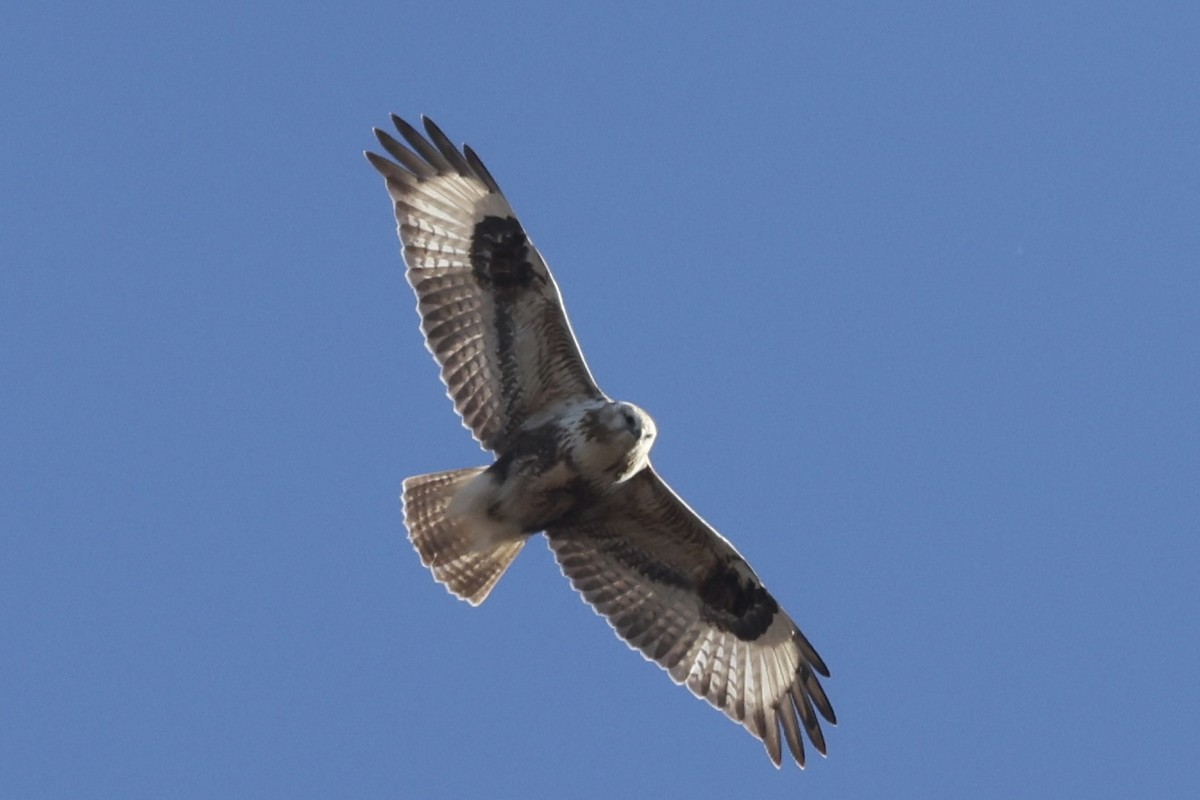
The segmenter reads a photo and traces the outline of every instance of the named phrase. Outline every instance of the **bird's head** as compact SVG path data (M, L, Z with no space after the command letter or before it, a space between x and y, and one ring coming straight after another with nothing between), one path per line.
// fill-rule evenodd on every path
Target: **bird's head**
M619 402L614 404L615 415L624 433L628 434L633 439L627 462L628 466L618 477L618 481L624 481L648 465L648 456L657 434L657 427L648 413L634 404L626 402Z

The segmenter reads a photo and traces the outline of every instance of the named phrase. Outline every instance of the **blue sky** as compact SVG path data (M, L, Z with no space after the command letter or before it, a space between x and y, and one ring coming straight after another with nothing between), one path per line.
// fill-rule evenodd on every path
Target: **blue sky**
M1199 12L1190 4L856 4L646 5L325 3L173 5L14 4L0 33L0 641L0 794L9 797L1078 797L1182 796L1200 784L1196 637L1200 590L1200 97ZM383 185L360 155L389 113L428 114L483 156L555 271L589 364L606 392L645 407L659 422L654 461L668 482L739 547L825 657L840 725L828 734L830 758L776 772L759 744L626 648L575 595L540 542L526 550L483 607L471 610L434 584L405 540L397 494L404 476L485 462L454 414L421 342Z

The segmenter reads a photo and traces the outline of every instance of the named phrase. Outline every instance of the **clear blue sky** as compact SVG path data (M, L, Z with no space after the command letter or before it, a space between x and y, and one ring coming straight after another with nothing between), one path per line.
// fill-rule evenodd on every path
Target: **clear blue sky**
M1193 3L1081 4L780 3L729 10L690 4L575 9L564 3L141 3L9 3L0 27L0 789L2 797L1181 797L1200 784L1197 677L1200 594L1200 12ZM484 607L472 610L435 585L405 540L397 494L404 476L485 461L455 417L421 341L383 184L361 155L389 113L427 114L482 155L555 270L583 348L602 387L645 408L659 421L654 463L679 492L737 544L831 665L827 687L842 723L828 734L830 758L776 772L758 743L625 647L575 595L540 542L527 549Z

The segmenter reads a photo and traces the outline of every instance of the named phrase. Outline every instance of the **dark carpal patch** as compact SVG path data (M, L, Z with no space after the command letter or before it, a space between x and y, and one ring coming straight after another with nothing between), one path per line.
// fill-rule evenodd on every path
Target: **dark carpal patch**
M471 261L473 273L482 286L500 289L518 289L526 287L538 276L527 257L530 249L528 240L518 221L511 217L487 216L476 224L471 241Z
M732 562L727 561L716 565L698 588L702 600L706 619L721 628L731 632L743 641L754 641L767 630L779 608L773 597L756 581L739 575Z

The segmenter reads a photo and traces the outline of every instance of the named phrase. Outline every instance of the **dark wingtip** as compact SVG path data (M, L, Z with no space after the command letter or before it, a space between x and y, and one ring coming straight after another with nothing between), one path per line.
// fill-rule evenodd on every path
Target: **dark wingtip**
M363 154L370 164L377 170L386 175L389 166L393 166L385 158L371 151L363 151Z
M419 132L409 123L398 115L394 113L389 115L393 124L400 133L407 139L410 134L420 136Z
M392 124L408 146L401 143L389 133L378 128L373 128L373 132L383 148L401 163L403 167L421 179L453 171L465 177L474 177L482 181L492 193L503 194L497 182L472 148L464 144L460 150L428 115L422 114L419 118L425 134L397 114L391 113L390 117Z
M394 159L410 173L421 179L426 179L434 176L438 173L436 166L427 159L407 147L388 132L375 127L373 130L380 144ZM413 131L412 135L426 147L430 147ZM398 130L407 137L406 130L398 125Z
M451 163L441 151L415 128L397 115L391 114L391 120L409 147L438 174L446 174L454 169Z
M463 152L467 162L478 177L488 186L489 190L497 194L503 194L495 179L472 148L468 145L463 144Z
M395 143L394 138L387 132L375 126L372 131L379 144L387 151L391 152Z
M807 638L797 627L793 635L805 658L816 672L826 678L830 677L830 672L827 666L821 657Z
M422 115L421 119L429 139L457 172L464 177L472 176L471 170L463 155L445 133L429 117Z

